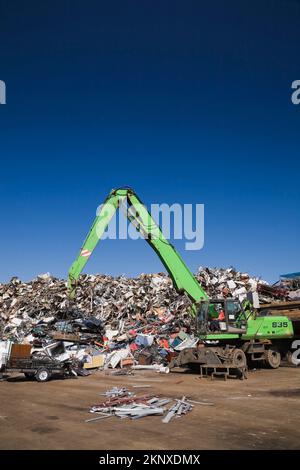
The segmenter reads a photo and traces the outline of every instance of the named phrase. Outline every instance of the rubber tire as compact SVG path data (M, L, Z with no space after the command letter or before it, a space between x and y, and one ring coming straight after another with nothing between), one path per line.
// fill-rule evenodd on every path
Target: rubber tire
M267 349L264 354L265 360L265 364L267 367L271 369L278 369L281 363L281 356L280 352L275 349Z
M246 356L243 350L239 349L234 349L232 353L231 360L234 367L238 368L242 368L247 367L247 361Z
M38 382L45 382L49 380L51 376L51 374L49 370L46 368L42 367L37 370L35 377Z
M292 358L292 353L289 349L289 352L288 350L285 356L285 359L288 365L292 366L293 365Z
M28 379L33 379L35 374L33 372L29 373L31 372L24 372L24 376Z

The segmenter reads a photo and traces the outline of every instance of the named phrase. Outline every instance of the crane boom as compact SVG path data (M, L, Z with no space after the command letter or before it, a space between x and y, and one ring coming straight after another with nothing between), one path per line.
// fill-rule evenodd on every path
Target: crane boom
M69 270L68 285L70 296L74 298L75 292L76 282L89 258L99 241L112 218L119 207L124 207L125 201L128 208L126 212L128 219L142 235L150 246L158 255L170 276L177 292L186 294L192 302L192 309L195 313L195 308L197 303L202 300L208 300L208 296L175 249L164 236L160 228L156 223L147 209L143 204L134 191L130 188L120 188L111 191L102 206L99 213L96 217L76 259Z
M159 257L169 274L177 291L186 294L192 302L190 313L194 318L196 331L201 341L206 343L200 348L185 348L169 364L170 368L192 363L203 364L213 364L215 368L222 370L229 369L234 373L238 373L244 378L247 366L247 360L252 361L255 353L255 360L260 361L273 368L279 367L282 354L287 354L294 335L293 325L287 317L281 316L256 316L251 310L249 315L237 299L232 298L210 299L175 249L164 236L161 230L133 190L129 188L120 188L111 191L100 209L86 238L78 256L70 268L68 280L69 296L74 297L78 278L89 258L118 208L123 208L127 203L126 212L128 219L141 234ZM216 323L212 314L217 312L215 306L223 309L224 321Z

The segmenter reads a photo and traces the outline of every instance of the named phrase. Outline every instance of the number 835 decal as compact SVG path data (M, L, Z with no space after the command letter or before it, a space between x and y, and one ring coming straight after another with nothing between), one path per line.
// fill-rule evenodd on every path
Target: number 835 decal
M272 322L272 328L287 328L288 326L288 322L286 321L274 321L276 322Z

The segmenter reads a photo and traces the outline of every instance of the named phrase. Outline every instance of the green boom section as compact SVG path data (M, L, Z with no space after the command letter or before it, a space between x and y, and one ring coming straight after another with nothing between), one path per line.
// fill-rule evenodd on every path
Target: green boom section
M126 214L128 219L146 240L151 247L158 255L169 274L173 282L175 289L180 293L184 293L190 298L193 303L193 308L200 300L208 300L208 296L175 249L164 236L160 228L156 223L149 212L132 189L128 188L119 188L121 189L112 190L102 206L99 213L96 217L77 258L72 265L69 271L68 286L71 298L75 296L76 281L116 211L126 200L127 204Z

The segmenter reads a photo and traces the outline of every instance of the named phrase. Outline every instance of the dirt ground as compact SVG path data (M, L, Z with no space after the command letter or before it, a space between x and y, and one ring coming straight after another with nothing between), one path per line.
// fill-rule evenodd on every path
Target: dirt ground
M65 380L53 380L43 384L25 379L22 375L12 376L8 381L0 382L0 449L7 449L198 449L300 449L300 368L281 367L277 370L259 370L250 372L247 380L200 379L197 374L185 373L181 370L164 375L149 371L136 371L134 376L110 376L101 371L96 371L92 376ZM133 389L137 394L149 393L167 397L179 398L184 395L195 400L207 400L213 402L213 406L196 405L189 414L164 425L159 416L148 417L137 420L121 420L115 417L88 423L83 421L96 416L89 413L89 408L103 399L99 394L114 386L144 385L152 385L146 389Z

